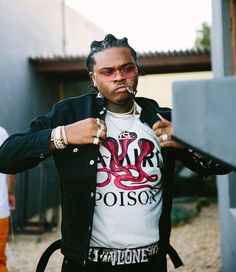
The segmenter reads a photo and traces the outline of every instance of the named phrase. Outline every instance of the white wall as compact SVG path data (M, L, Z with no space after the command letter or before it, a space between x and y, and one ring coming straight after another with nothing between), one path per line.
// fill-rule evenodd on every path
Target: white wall
M212 78L212 73L211 71L208 71L204 72L200 72L178 73L165 74L153 75L149 75L141 76L139 79L138 89L138 93L137 96L143 96L151 98L155 100L159 103L160 106L173 108L172 107L172 85L173 81L185 80L200 79L208 79Z
M86 18L79 14L71 8L67 7L66 9L66 13L65 17L66 25L65 29L66 31L66 48L65 53L69 55L86 55L89 51L91 42L94 40L102 40L106 34L103 30L99 28L93 23Z
M68 53L82 55L85 51L85 49L89 50L89 44L92 38L99 38L104 36L104 32L93 24L69 8L63 9L63 0L20 0L14 1L0 0L0 35L1 39L0 46L0 80L1 84L0 89L1 98L0 117L0 125L4 126L10 134L11 133L27 128L30 121L34 117L49 111L50 108L57 98L59 86L56 78L42 76L35 72L34 67L29 62L29 57L51 57L55 55L59 55L63 56L63 38L65 34ZM63 27L65 21L67 27Z

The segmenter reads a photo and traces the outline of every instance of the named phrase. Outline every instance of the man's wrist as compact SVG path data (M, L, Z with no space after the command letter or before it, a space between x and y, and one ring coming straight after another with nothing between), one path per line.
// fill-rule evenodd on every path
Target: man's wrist
M56 149L65 149L68 144L67 136L65 130L64 126L58 126L52 130L51 137L50 141L53 142Z
M14 195L16 193L14 192L8 192L9 195Z

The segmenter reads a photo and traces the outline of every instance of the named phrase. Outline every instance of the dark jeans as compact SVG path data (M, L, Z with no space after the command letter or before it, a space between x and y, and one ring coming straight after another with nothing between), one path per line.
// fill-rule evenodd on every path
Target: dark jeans
M84 268L83 266L69 260L65 257L63 261L62 268L61 272L167 272L167 264L166 257L160 255L162 254L158 253L157 254L150 257L149 256L149 261L144 263L133 264L112 266L111 263L100 262L96 262L88 261L86 266Z

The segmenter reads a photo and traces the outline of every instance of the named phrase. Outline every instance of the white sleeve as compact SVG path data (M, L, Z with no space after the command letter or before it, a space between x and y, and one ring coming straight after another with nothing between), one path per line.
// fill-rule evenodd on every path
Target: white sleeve
M2 144L8 137L9 136L6 130L2 127L0 127L0 145L2 145Z

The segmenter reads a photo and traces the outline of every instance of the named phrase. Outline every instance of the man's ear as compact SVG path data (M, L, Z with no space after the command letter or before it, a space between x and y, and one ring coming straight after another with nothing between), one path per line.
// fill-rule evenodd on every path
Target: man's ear
M91 72L89 72L89 75L93 83L93 86L96 87L96 83L94 78L94 74Z

